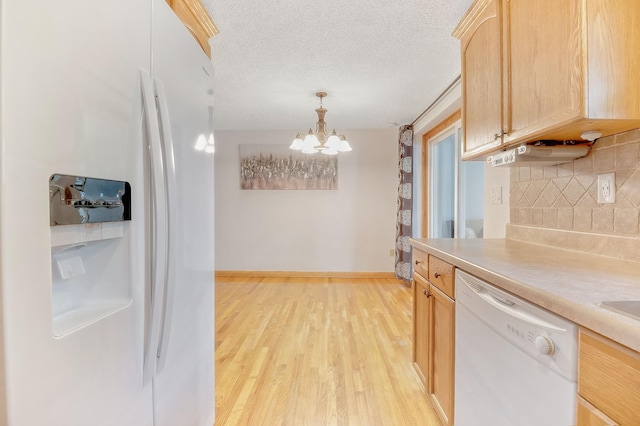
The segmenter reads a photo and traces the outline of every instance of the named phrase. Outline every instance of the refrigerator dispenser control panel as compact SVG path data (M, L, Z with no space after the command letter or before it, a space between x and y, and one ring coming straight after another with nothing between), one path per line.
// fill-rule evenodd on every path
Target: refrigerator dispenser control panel
M58 174L50 176L49 185L50 211L50 226L91 223L114 222L131 220L131 189L128 182Z

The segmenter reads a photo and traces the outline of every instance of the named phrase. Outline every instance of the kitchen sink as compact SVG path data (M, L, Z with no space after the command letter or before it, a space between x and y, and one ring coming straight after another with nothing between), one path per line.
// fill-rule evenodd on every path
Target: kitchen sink
M635 319L640 320L640 300L627 300L623 301L603 301L598 304L600 307L614 311L621 314L629 316Z

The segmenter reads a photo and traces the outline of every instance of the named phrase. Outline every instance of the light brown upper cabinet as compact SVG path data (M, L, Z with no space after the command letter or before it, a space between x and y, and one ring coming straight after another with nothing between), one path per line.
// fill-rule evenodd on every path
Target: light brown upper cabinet
M580 140L583 131L596 130L606 136L640 127L640 79L636 77L640 64L640 33L635 28L634 20L640 15L640 1L617 1L614 8L607 0L476 0L452 34L461 40L463 95L462 121L464 136L463 160L478 157L501 148L538 140Z
M502 37L501 33L502 23L500 0L485 0L475 2L454 32L454 36L461 40L463 105L462 110L463 148L463 158L471 158L483 153L491 151L502 145L503 113L503 88Z

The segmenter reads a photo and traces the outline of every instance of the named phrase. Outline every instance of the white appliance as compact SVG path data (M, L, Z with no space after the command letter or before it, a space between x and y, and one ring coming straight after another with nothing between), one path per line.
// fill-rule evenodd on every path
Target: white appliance
M0 425L131 426L213 425L214 415L213 155L193 149L198 135L212 133L211 115L213 84L211 63L164 0L66 0L60 3L29 0L0 0L0 289ZM59 225L52 211L67 211L70 219L75 208L77 221ZM116 220L109 214L124 209L130 209L130 220Z
M575 425L576 401L577 353L577 326L571 322L499 289L460 270L456 270L455 404L454 421L457 426L568 426Z

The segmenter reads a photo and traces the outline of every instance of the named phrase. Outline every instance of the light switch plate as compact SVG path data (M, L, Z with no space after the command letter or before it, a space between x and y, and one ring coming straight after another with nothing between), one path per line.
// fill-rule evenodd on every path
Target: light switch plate
M496 186L491 188L491 201L493 205L498 205L502 204L502 186Z

